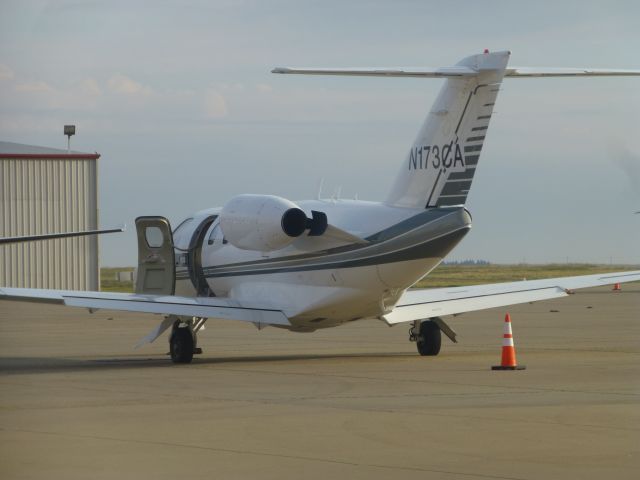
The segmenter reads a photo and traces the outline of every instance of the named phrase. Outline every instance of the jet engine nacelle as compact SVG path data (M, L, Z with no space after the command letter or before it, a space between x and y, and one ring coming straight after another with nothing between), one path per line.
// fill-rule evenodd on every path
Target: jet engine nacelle
M235 247L246 250L265 251L271 251L283 248L290 244L308 229L310 235L322 235L327 227L327 216L321 212L312 212L313 218L309 219L304 212L295 203L277 196L244 194L235 197L225 204L220 215L220 225L225 238Z

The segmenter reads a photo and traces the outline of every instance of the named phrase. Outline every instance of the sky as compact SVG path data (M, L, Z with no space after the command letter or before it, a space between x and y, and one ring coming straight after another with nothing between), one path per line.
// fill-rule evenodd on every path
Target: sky
M447 66L484 49L512 51L511 66L640 68L639 1L484 1L172 1L4 1L0 3L0 140L66 149L63 124L77 125L71 148L99 154L100 226L128 225L127 233L102 236L100 256L103 267L136 264L135 216L164 214L174 225L194 211L220 205L240 193L276 194L292 200L315 198L321 178L327 197L340 189L342 197L383 201L443 80L418 79L284 76L269 73L276 66L352 67ZM640 187L640 77L614 78L506 79L496 105L467 205L473 216L473 229L450 256L449 260L482 259L498 263L588 262L640 264Z

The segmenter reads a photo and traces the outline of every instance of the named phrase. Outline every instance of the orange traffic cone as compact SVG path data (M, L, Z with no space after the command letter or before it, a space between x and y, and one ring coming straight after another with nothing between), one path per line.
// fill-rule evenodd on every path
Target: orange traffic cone
M497 366L492 366L492 370L523 370L527 367L517 365L511 325L511 319L508 313L505 316L503 338L502 352L501 365Z
M613 287L612 291L619 292L617 291L621 291L621 288L620 283L615 283L614 287Z

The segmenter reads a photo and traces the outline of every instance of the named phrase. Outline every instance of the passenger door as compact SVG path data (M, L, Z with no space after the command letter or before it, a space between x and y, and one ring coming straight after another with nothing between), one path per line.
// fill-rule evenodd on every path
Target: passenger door
M202 256L202 251L204 243L206 239L206 234L218 216L216 215L209 215L201 221L197 228L195 229L190 242L187 262L191 281L196 291L196 296L215 296L210 290L203 271Z
M147 216L135 218L138 244L138 265L135 292L144 294L173 295L175 291L175 260L173 242L170 224L166 218L157 216Z

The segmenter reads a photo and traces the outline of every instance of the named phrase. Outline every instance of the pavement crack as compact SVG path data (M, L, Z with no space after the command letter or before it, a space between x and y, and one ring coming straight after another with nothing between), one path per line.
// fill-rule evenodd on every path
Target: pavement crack
M58 432L8 428L0 427L0 431L7 432L22 433L63 437L79 439L105 441L151 445L164 447L188 449L231 454L256 456L315 462L356 467L377 468L382 469L444 474L456 477L504 480L528 480L524 477L517 477L492 474L473 473L460 471L412 466L380 464L361 462L354 462L338 459L259 451L216 447L176 442L169 442L154 440L145 440L92 435L75 434Z

